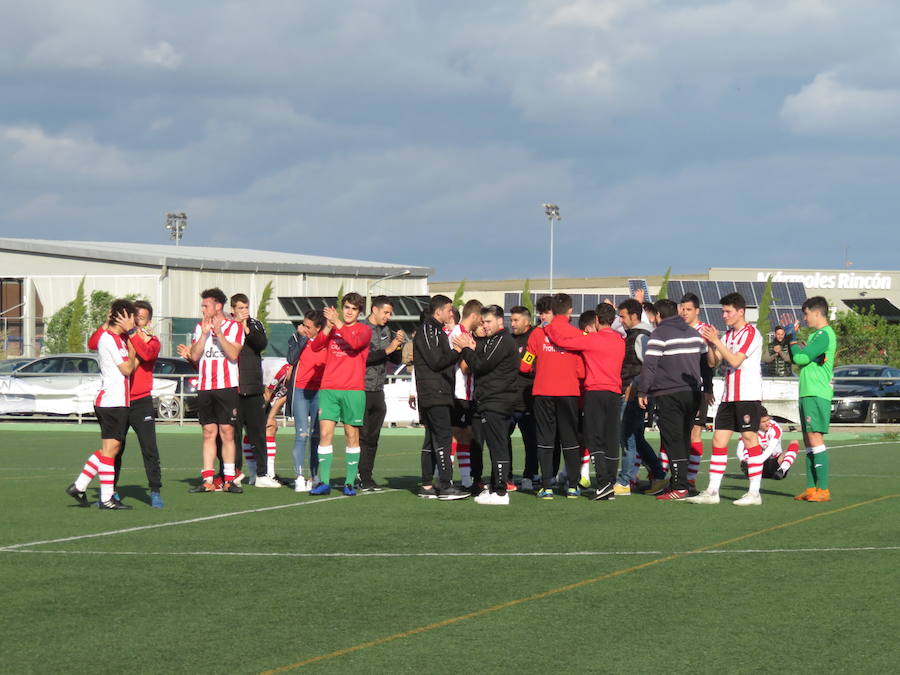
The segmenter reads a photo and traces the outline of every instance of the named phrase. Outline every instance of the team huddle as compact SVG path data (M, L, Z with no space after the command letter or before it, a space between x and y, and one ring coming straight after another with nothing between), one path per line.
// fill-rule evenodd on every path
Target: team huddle
M763 406L761 365L764 337L746 318L744 297L734 292L721 299L725 333L699 321L700 300L694 295L646 304L633 297L615 306L606 301L572 321L572 299L564 292L538 299L533 313L523 305L511 308L508 317L501 307L469 300L458 313L447 296L432 296L411 339L388 327L394 308L388 296L375 296L365 319L366 300L356 292L344 295L340 307L308 311L289 343L287 363L268 384L262 381L261 355L268 342L262 324L249 316L249 303L243 293L231 296L231 314L225 315L226 295L217 288L202 292L201 316L190 345L179 345L177 352L198 370L198 418L203 431L201 480L190 492L242 493L244 484L329 495L336 426L343 424L345 468L342 494L382 490L373 477L380 433L386 414L384 390L387 363L408 360L413 367L409 404L417 409L426 434L421 451L421 498L444 500L473 499L481 505L508 505L510 491L528 491L545 501L559 496L607 501L640 490L661 500L717 504L730 440L738 433L737 457L749 487L734 505L761 505L761 479L784 479L800 450L797 442L781 448L781 430ZM148 328L153 312L149 304L115 300L107 321L88 342L98 351L103 385L94 404L103 442L65 492L87 507L86 489L100 475L100 508L127 509L116 490L127 427L133 427L141 445L153 507L162 508L161 484L150 394L159 341ZM812 333L806 346L791 338L790 359L799 369L800 416L806 451L807 488L796 500L829 501L827 434L836 343L824 298L814 296L803 304L804 317ZM275 475L275 417L284 408L294 417L293 481ZM717 368L724 373L724 388L715 417L707 487L698 493L695 487L704 451L702 440ZM512 435L518 427L525 448L519 484L513 480ZM643 436L648 415L655 419L662 439L658 453ZM648 471L645 484L637 481L641 465ZM491 469L483 464L486 445Z

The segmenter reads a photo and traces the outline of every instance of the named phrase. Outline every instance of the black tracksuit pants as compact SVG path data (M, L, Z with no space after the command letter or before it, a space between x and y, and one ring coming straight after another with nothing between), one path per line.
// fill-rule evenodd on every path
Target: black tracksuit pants
M525 478L531 479L538 474L538 460L537 441L535 423L533 412L529 410L514 412L509 424L509 443L510 457L512 457L512 444L511 437L517 425L521 431L524 447L524 464L522 475ZM512 472L512 461L510 467L510 475Z
M358 470L359 480L363 483L369 483L373 481L372 475L382 426L386 415L386 407L384 391L365 391L366 403L364 422L360 432L360 456Z
M694 417L698 408L701 394L698 392L684 391L670 394L659 395L655 397L661 441L668 454L671 475L670 482L670 490L688 490L687 474L690 448L690 438Z
M606 391L586 391L584 397L584 443L589 452L596 473L598 489L604 486L615 482L618 471L620 455L620 418L621 396L618 392Z
M491 411L484 411L477 415L481 421L481 429L484 440L489 450L492 467L492 491L500 495L506 494L507 486L510 476L510 469L509 430L512 419L512 415Z
M483 421L479 415L473 414L471 418L470 460L470 473L475 484L483 479L484 461L483 452L484 438Z
M451 404L432 406L420 409L420 418L426 428L427 444L423 446L421 453L421 465L423 486L432 484L435 467L437 467L439 476L436 486L438 490L446 489L450 486L452 479L452 470L451 447L452 442L451 423Z
M578 426L579 412L577 396L534 396L534 412L539 462L542 476L542 487L550 489L554 475L554 449L558 437L567 473L569 487L576 487L580 477L581 467L581 447L578 436Z
M154 411L152 401L152 397L150 395L131 401L128 412L129 425L137 437L143 457L144 467L150 491L159 491L162 485L159 453L156 439ZM127 438L122 441L121 449L115 459L115 484L118 485L123 457Z
M242 449L244 430L253 449L257 470L257 475L265 475L267 471L267 454L266 435L267 405L262 393L247 395L239 394L237 423L234 427L235 459L235 466L236 472L240 473L243 467L244 457ZM223 472L222 447L221 438L217 436L216 440L217 450L217 457Z

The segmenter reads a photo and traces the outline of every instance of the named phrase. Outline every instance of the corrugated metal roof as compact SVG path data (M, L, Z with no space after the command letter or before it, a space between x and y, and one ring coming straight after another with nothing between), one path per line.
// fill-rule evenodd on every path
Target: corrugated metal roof
M337 258L264 250L118 242L66 241L32 239L0 238L0 251L5 251L129 263L158 267L197 269L225 271L284 272L362 276L382 276L409 270L412 277L427 277L435 271L428 267Z

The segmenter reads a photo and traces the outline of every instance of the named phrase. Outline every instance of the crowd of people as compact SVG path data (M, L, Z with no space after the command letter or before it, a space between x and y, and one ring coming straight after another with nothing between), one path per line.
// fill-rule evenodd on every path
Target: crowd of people
M521 305L510 310L469 299L458 312L448 296L433 295L412 337L389 327L394 305L386 295L373 298L366 316L366 299L354 292L344 295L339 306L308 311L289 341L287 363L268 383L263 381L261 356L268 343L263 325L249 315L249 300L241 293L228 298L218 287L201 292L201 316L189 345L178 345L179 355L195 364L198 372L198 419L202 428L201 479L192 493L242 493L246 484L261 488L291 487L318 497L338 488L344 496L382 489L373 476L386 408L384 390L388 363L412 362L410 401L424 426L419 497L447 501L469 498L482 505L508 505L510 491L533 492L539 500L588 497L603 502L641 491L659 500L717 504L732 435L739 434L737 456L749 486L733 505L761 505L761 480L785 478L800 450L797 442L781 448L781 430L762 405L762 366L768 353L799 369L800 417L806 451L807 488L796 500L829 502L828 455L823 436L828 432L836 342L824 297L809 298L801 309L812 333L807 344L800 343L796 332L774 336L777 350L766 350L764 336L746 320L745 298L734 292L720 299L725 332L699 321L700 300L690 292L677 303L666 299L651 303L632 297L615 306L607 300L573 320L572 298L564 293L538 298L533 312ZM150 396L153 367L161 346L150 328L153 308L147 303L115 300L107 322L92 335L88 346L98 351L102 382L94 407L101 430L101 445L66 492L82 506L90 506L85 490L99 474L101 509L129 509L119 496L117 486L127 429L134 428L142 451L153 507L162 508L160 465ZM293 480L275 474L275 418L284 409L294 418ZM717 369L724 371L724 390L715 415L707 486L700 492L695 488L704 453L702 437L710 405L714 405L713 376ZM335 429L343 424L345 470L343 483L332 486ZM512 477L512 435L518 427L525 449L520 482ZM658 451L644 438L648 419L656 420L661 441ZM647 468L647 482L637 481L640 466Z

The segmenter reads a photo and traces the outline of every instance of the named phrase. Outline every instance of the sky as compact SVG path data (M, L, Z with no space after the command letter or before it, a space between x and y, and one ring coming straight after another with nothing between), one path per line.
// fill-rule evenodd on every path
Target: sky
M898 269L900 178L900 4L892 0L453 0L291 0L258 2L129 0L65 2L6 0L0 31L0 236L164 243L166 212L188 213L184 244L251 248L432 266L435 279L541 278L549 271L549 230L542 203L558 203L555 274L574 277L704 272L709 267L812 268Z

